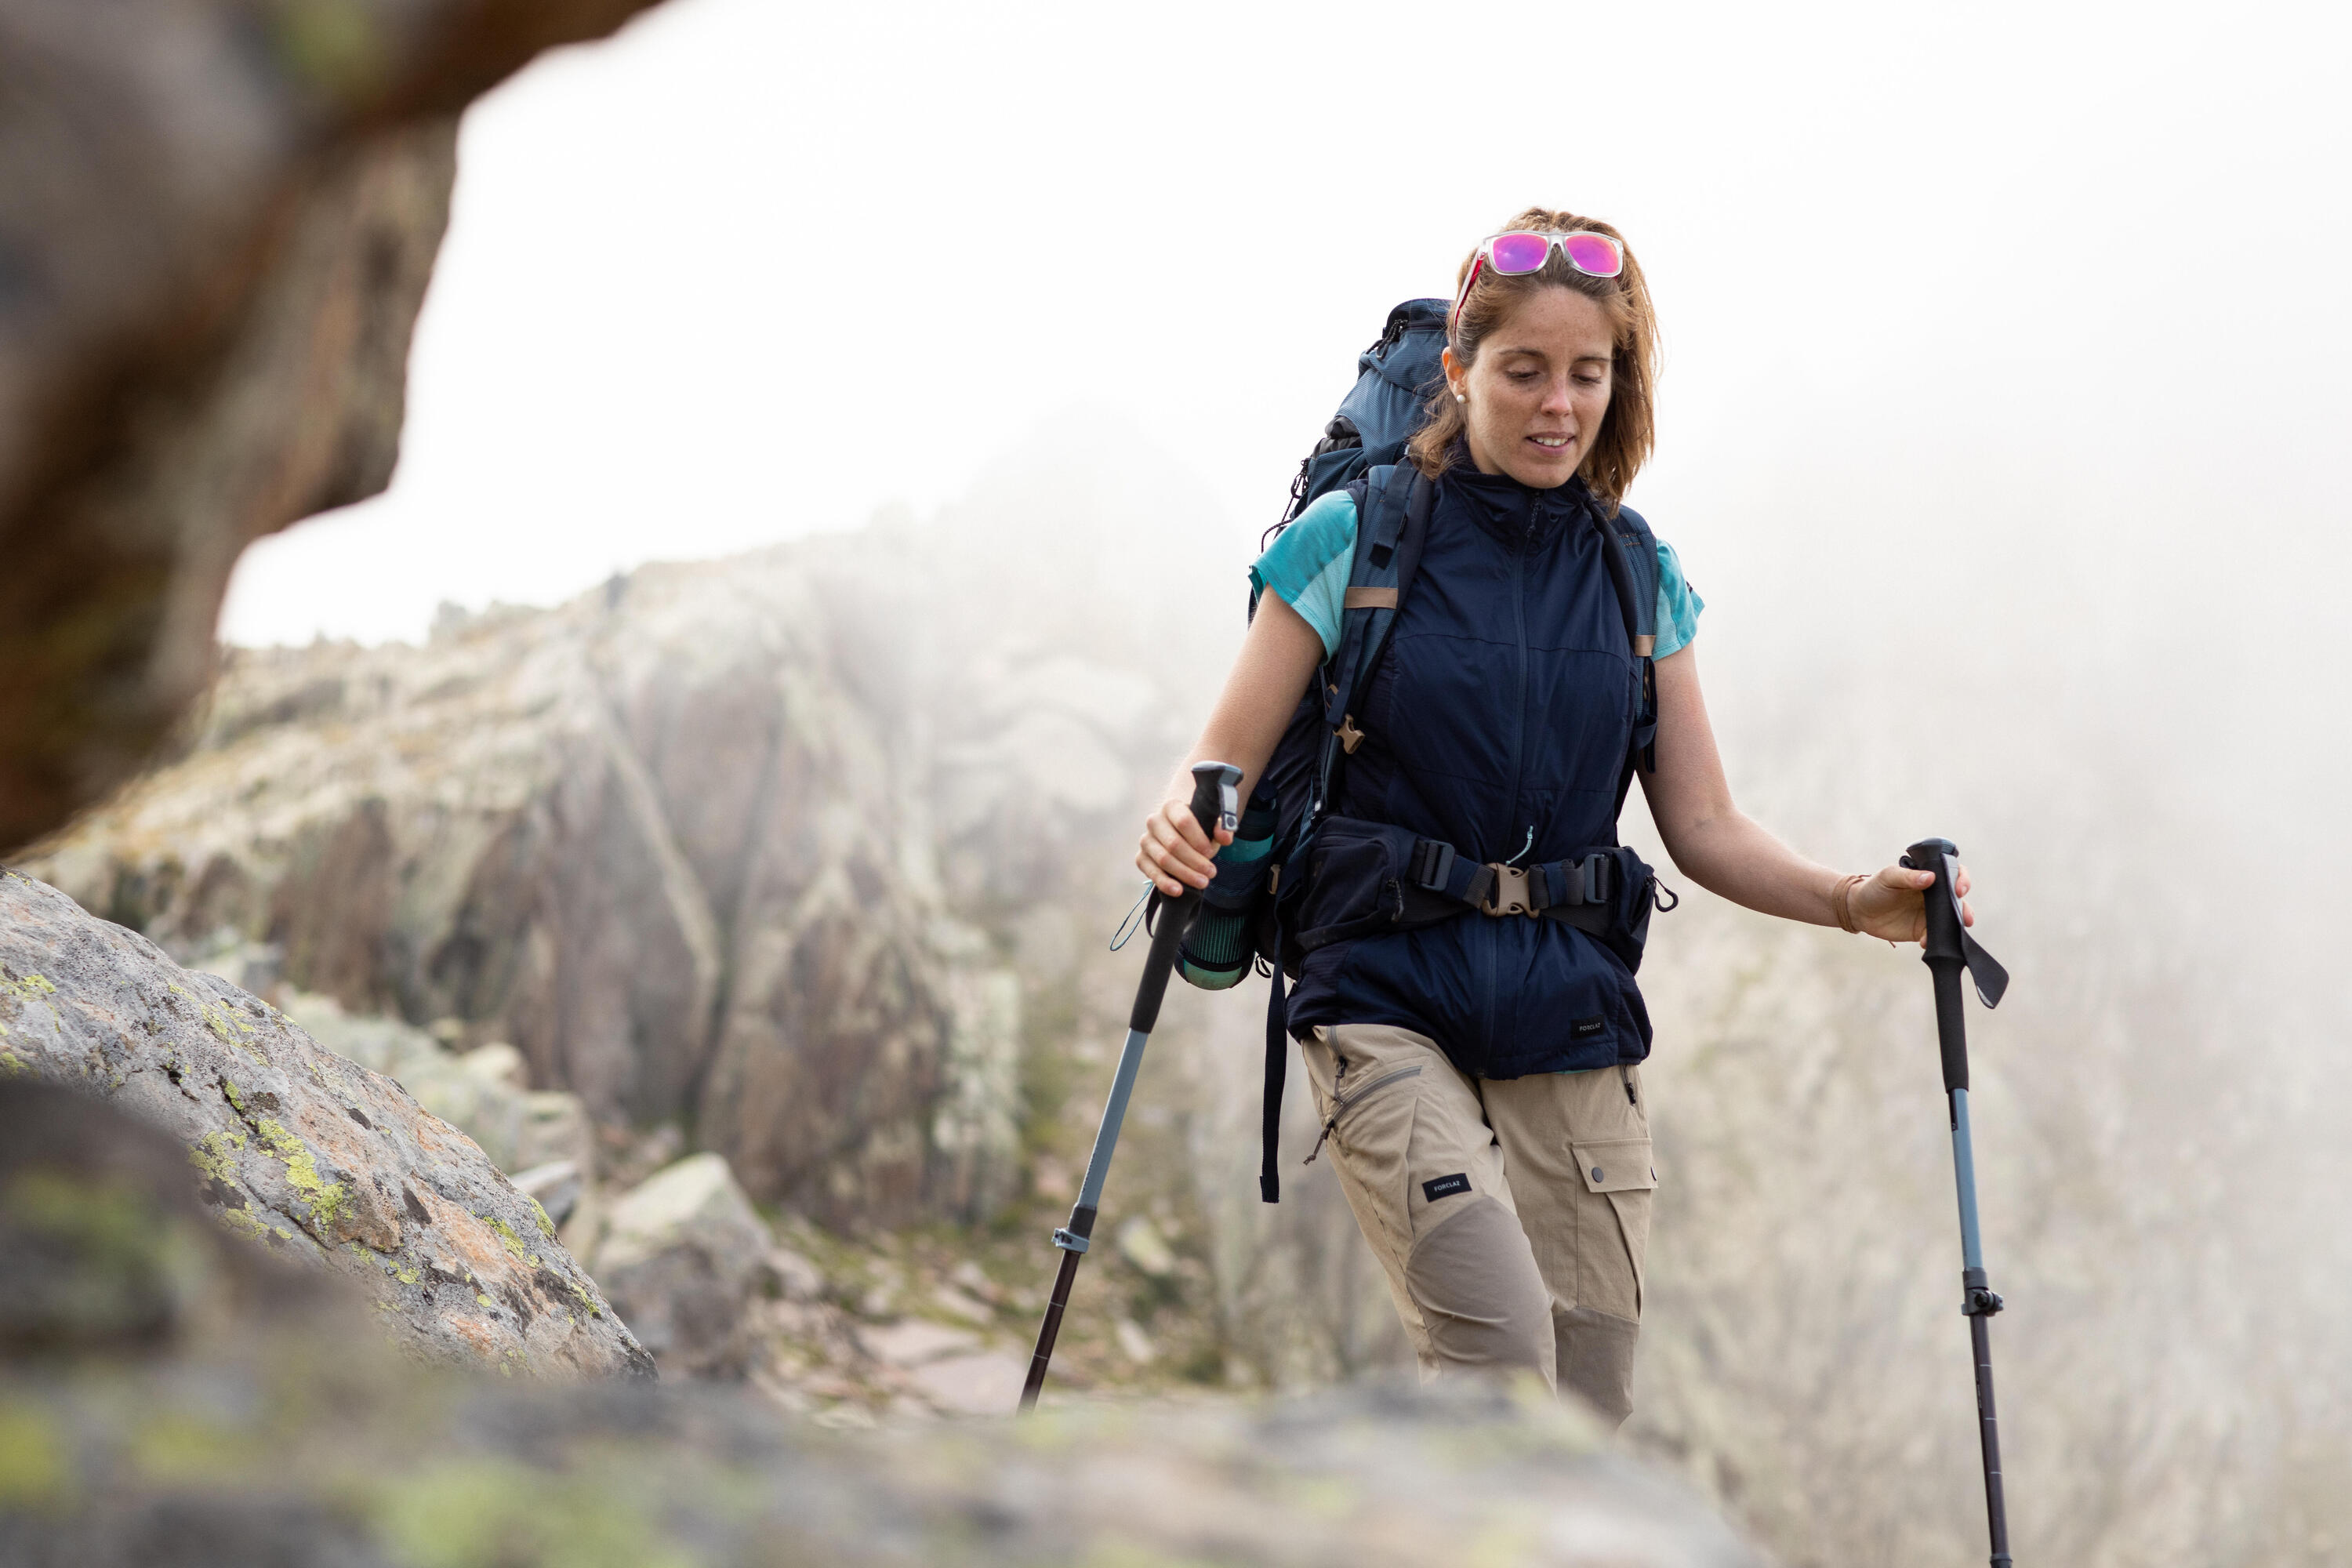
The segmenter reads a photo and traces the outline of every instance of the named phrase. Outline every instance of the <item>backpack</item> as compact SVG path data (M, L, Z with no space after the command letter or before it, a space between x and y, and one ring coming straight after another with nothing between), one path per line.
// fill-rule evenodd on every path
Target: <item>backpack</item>
M1344 487L1355 501L1358 527L1339 642L1291 721L1255 789L1232 844L1222 848L1202 911L1179 945L1177 972L1196 987L1224 990L1257 965L1270 974L1262 1128L1261 1197L1278 1202L1276 1142L1287 1059L1285 973L1296 974L1302 955L1286 944L1283 918L1283 868L1304 858L1332 796L1337 774L1361 739L1352 720L1355 695L1369 689L1412 585L1435 499L1436 485L1403 458L1406 444L1426 421L1428 402L1441 389L1447 300L1405 300L1391 310L1380 338L1359 356L1359 378L1299 468L1283 517L1265 536L1268 544L1318 497ZM1652 660L1658 579L1654 538L1639 515L1621 508L1608 524L1612 548L1604 556L1642 675L1641 708L1617 791L1620 810L1637 764L1654 772L1656 701ZM1248 611L1255 616L1259 595L1253 586Z

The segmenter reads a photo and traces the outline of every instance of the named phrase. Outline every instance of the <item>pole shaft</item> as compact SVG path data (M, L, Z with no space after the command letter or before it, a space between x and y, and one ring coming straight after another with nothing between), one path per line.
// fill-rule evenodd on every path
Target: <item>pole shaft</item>
M1989 1314L1979 1312L1969 1316L1990 1547L1990 1568L2011 1568L2005 1510L2005 1500L1999 1441L1989 1334Z
M1102 1192L1120 1133L1149 1036L1132 1028L1127 1036L1083 1180L1077 1204L1082 1207L1098 1209Z
M1967 1271L1981 1271L1983 1268L1969 1103L1969 1092L1965 1088L1953 1089L1948 1097L1964 1270L1964 1283L1969 1283Z
M1019 1409L1024 1412L1034 1409L1043 1385L1083 1252L1065 1249L1020 1399Z
M1101 1197L1148 1041L1154 1027L1183 935L1202 905L1200 891L1189 888L1170 900L1153 892L1159 916L1130 1016L1130 1024L1070 1223L1053 1237L1063 1254L1018 1406L1023 1413L1034 1409L1043 1385L1081 1258L1088 1247ZM1193 766L1194 791L1190 808L1202 829L1213 838L1220 826L1228 831L1237 826L1238 804L1234 797L1242 771L1226 763L1205 762Z

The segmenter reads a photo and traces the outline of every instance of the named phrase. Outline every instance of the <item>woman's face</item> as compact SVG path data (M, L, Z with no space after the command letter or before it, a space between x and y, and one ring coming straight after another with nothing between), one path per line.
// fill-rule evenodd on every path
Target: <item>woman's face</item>
M1561 486L1579 471L1600 432L1612 396L1614 336L1601 303L1567 288L1543 287L1527 298L1483 341L1475 365L1465 370L1449 347L1444 354L1444 372L1454 393L1466 397L1467 441L1471 458L1482 473L1502 473L1533 489Z

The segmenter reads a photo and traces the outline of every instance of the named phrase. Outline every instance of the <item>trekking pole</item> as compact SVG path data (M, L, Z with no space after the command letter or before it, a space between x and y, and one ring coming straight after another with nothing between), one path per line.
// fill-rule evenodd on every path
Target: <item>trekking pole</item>
M1943 1076L1948 1101L1963 1257L1963 1313L1969 1321L1992 1568L2011 1568L1989 1336L1989 1320L2002 1310L2002 1299L1990 1289L1981 1253L1969 1104L1969 1078L1959 976L1964 967L1971 973L1981 1002L1989 1008L1998 1005L2008 983L2007 972L1979 945L1964 926L1957 887L1958 850L1948 839L1932 838L1911 845L1901 860L1906 868L1935 872L1937 881L1925 891L1924 961L1931 970Z
M1202 902L1200 891L1187 887L1178 898L1168 900L1155 891L1151 897L1160 917L1155 929L1130 1017L1130 1024L1079 1194L1066 1226L1052 1234L1062 1257L1019 1403L1020 1412L1033 1410L1039 1396L1080 1261L1089 1247L1104 1185L1148 1038L1154 1027L1181 940ZM1190 808L1213 842L1218 826L1232 830L1238 826L1240 770L1223 763L1202 763L1191 769L1196 784Z

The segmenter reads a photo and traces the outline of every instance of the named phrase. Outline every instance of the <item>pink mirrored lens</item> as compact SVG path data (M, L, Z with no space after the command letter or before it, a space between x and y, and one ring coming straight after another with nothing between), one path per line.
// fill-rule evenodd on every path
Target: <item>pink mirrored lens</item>
M1615 277L1622 270L1622 257L1616 247L1605 237L1592 234L1576 234L1567 237L1563 243L1572 263L1581 271L1596 277Z
M1497 272L1506 275L1518 275L1535 272L1545 264L1550 242L1543 236L1523 233L1513 233L1496 237L1492 243L1490 254L1493 266Z

